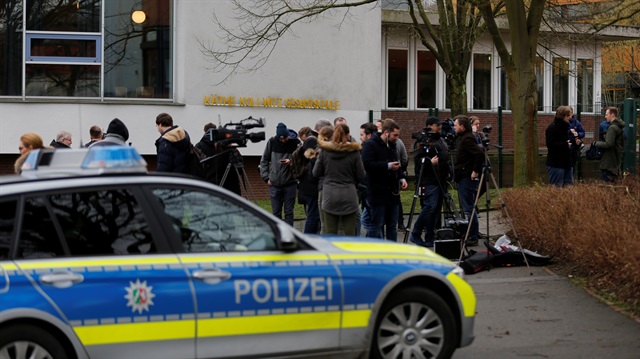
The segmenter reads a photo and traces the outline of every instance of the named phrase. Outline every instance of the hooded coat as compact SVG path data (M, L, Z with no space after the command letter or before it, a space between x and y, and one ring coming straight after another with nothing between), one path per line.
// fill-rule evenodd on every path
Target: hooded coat
M561 118L555 118L553 122L549 125L545 131L546 147L548 148L548 152L546 162L546 166L557 168L562 168L567 169L572 167L571 152L568 142L570 139L568 134L571 126Z
M167 130L157 139L155 144L157 149L157 166L156 170L159 172L168 172L188 174L188 154L189 156L191 142L188 134L185 130L178 126L173 126Z
M265 182L270 181L273 186L286 186L296 182L291 173L290 166L281 163L281 160L290 159L292 154L300 144L300 142L295 133L290 131L289 140L283 143L279 141L277 137L270 138L267 143L259 165L260 175Z
M322 201L320 208L326 212L331 214L340 216L352 214L357 212L359 204L357 185L365 176L364 166L360 157L361 144L352 142L337 143L319 140L318 144L321 150L313 169L313 176L318 177L324 177Z
M621 168L622 156L624 148L624 134L623 132L625 124L622 120L615 118L610 124L606 132L604 141L600 141L596 142L595 146L604 150L600 162L600 170L607 170L615 174L619 174Z

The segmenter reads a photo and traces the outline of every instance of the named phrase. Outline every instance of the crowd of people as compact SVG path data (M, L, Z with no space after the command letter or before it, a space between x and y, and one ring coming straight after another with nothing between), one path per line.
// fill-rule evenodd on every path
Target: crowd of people
M396 241L398 229L405 229L400 191L408 189L407 177L408 157L406 147L400 139L400 126L391 118L359 126L359 143L353 136L345 118L339 117L332 121L325 119L318 120L313 128L305 127L296 132L282 123L277 124L275 135L267 141L259 165L260 176L267 185L273 214L293 226L295 201L303 205L306 215L304 233L360 235L364 229L365 236ZM460 115L454 118L453 129L457 137L454 147L442 137L442 122L436 117L429 117L425 122L424 138L417 140L413 147L416 188L419 194L421 209L413 228L406 228L410 233L410 241L418 246L432 247L439 227L443 203L450 184L455 182L462 211L469 222L468 244L476 245L480 236L476 211L477 192L487 190L479 182L485 161L486 136L480 130L480 118ZM232 158L242 159L236 149L217 147L210 133L217 128L212 122L204 125L204 135L194 147L187 131L175 124L170 114L162 113L156 117L156 126L159 136L155 143L157 151L157 171L190 174L188 164L195 147L207 158L202 178L241 195L241 176L227 175ZM550 184L557 186L573 184L575 170L586 132L569 106L559 106L554 120L546 129L545 136L548 153L546 161ZM618 109L610 106L600 127L599 141L593 143L603 151L600 167L604 182L615 182L620 176L624 137L624 123L618 117ZM15 163L15 172L20 173L21 167L30 151L43 148L69 149L74 141L70 132L62 130L47 147L37 133L27 133L19 138L19 156ZM126 146L129 136L127 126L117 117L109 123L105 133L98 125L89 129L90 141L82 147L107 146ZM455 158L449 153L455 150Z

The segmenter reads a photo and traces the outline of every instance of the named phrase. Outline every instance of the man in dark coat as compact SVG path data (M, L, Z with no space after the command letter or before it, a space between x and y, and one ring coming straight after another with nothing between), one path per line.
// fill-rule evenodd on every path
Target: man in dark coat
M603 140L595 143L596 147L601 148L603 152L600 162L600 168L603 180L610 183L615 182L620 175L621 169L622 156L624 148L624 122L618 118L618 109L615 107L608 107L605 113L605 118L609 125Z
M223 147L216 143L216 138L211 139L212 132L215 136L216 125L212 123L207 123L204 128L204 134L200 141L195 146L201 150L208 158L204 163L204 179L213 184L221 186L241 196L240 181L239 175L243 178L244 169L241 155L235 147L231 146ZM226 172L227 174L223 184L222 181ZM232 158L234 163L229 168Z
M386 230L386 239L397 242L397 226L400 195L400 190L408 187L401 166L396 149L396 142L399 137L400 129L396 122L391 119L384 119L382 126L382 133L373 135L364 145L362 152L362 161L366 170L367 186L367 202L370 218L367 229L367 237L382 238L383 226Z
M454 130L459 138L456 145L456 156L454 166L454 176L458 192L458 196L464 213L470 224L469 233L466 245L477 245L479 233L477 213L474 212L475 200L478 188L480 174L482 171L482 166L484 158L483 150L478 146L475 135L473 134L471 124L468 117L463 115L457 115L454 120Z
M575 145L575 139L569 139L569 133L570 127L569 123L572 113L570 106L561 106L557 108L554 120L547 128L545 132L546 145L548 149L546 164L548 171L550 184L560 187L572 184L573 180L571 152L571 147Z
M185 130L178 126L173 124L173 119L168 113L161 113L156 118L156 123L157 129L161 136L157 139L155 143L157 150L157 166L156 170L159 172L168 172L189 174L188 167L188 157L190 153L191 142L188 134Z
M59 132L58 133L55 139L51 141L50 146L51 146L56 149L69 149L72 143L72 136L70 132L63 130Z

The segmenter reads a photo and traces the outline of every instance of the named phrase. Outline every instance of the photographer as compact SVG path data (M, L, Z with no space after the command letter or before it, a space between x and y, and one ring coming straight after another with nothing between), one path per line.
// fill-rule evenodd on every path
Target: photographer
M220 185L227 167L230 163L232 156L241 156L233 146L218 146L211 138L210 130L216 130L216 125L210 122L204 126L204 134L200 141L195 146L201 150L208 158L214 157L203 163L204 167L204 179L209 182L216 185ZM227 189L241 196L240 181L234 169L226 177L222 187Z
M426 122L426 126L424 131L417 140L417 151L414 159L415 163L416 185L420 187L422 209L416 220L409 240L415 244L427 247L433 247L435 236L435 228L440 217L444 196L447 189L446 182L450 179L449 166L450 159L446 142L441 137L441 123L437 117L429 117ZM425 229L425 240L422 240L421 235Z
M478 145L475 137L472 131L471 124L468 117L463 115L459 115L455 117L454 126L454 131L459 137L456 147L456 159L454 163L455 179L458 191L458 196L461 203L462 209L470 223L470 228L469 235L466 245L477 245L479 233L477 214L473 211L478 187L478 182L482 168L484 157L483 151ZM471 218L472 211L475 215Z

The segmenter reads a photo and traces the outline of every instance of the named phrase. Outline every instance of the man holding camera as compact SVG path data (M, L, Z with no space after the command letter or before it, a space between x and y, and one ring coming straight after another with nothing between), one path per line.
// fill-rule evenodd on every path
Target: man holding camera
M477 245L478 241L479 231L477 213L473 212L479 179L482 168L484 157L483 149L478 146L475 135L473 134L471 124L468 117L463 115L457 115L454 121L454 130L459 138L456 147L456 157L454 165L454 176L462 209L470 223L469 233L466 245ZM472 211L474 214L471 219Z
M435 236L435 228L440 217L445 193L447 189L446 182L449 178L449 154L446 142L441 137L441 123L437 117L429 117L426 121L425 130L417 140L417 151L414 158L415 164L415 171L417 184L420 188L422 209L417 218L410 237L410 241L420 246L433 247ZM424 229L425 233L425 240L420 239Z

